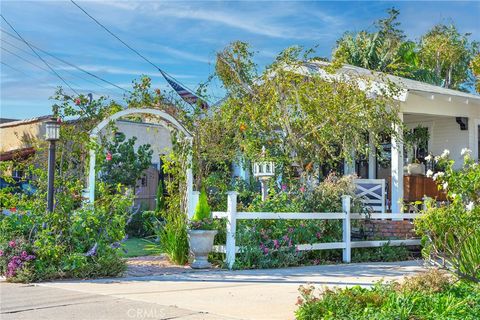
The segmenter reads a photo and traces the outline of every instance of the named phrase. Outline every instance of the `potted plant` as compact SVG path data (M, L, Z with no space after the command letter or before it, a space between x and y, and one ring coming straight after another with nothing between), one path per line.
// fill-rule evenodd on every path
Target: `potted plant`
M210 208L207 201L207 195L204 189L202 189L193 217L189 223L188 238L190 250L194 257L194 260L190 266L195 269L202 269L209 268L212 266L208 261L208 255L212 250L214 238L217 233L216 226L212 217Z
M422 148L426 149L428 146L428 141L430 137L429 133L428 128L420 125L412 130L405 131L405 142L413 148L413 156L412 163L407 165L407 171L409 175L425 175L425 165L419 161L418 156L419 149Z

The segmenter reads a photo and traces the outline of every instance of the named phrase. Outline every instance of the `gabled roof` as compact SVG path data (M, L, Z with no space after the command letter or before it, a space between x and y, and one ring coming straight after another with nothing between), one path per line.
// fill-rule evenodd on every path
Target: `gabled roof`
M451 89L441 87L430 84L423 82L387 74L385 74L389 79L401 87L405 89L410 92L420 92L434 94L440 94L463 98L468 99L472 99L480 101L480 95L473 94ZM346 64L339 69L339 73L351 74L355 74L365 76L375 76L376 74L380 74L380 72L373 71L363 68ZM311 67L316 65L320 68L328 67L330 63L322 61L315 61L307 63Z

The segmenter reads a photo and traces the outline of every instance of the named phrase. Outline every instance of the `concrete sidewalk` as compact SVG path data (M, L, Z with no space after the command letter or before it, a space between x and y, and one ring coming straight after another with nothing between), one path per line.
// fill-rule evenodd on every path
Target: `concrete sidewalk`
M81 281L63 281L37 284L29 290L48 290L61 295L65 293L65 301L57 302L58 307L49 311L49 319L191 319L293 319L299 284L309 283L325 286L351 286L355 285L368 286L375 282L383 279L387 281L402 279L405 275L412 275L423 270L422 261L406 261L408 262L351 264L330 265L268 270L212 271L145 277L138 277ZM19 305L9 299L4 303L3 297L6 291L15 290L2 284L2 319L38 319L38 311L50 307L48 300L36 302L27 296L25 303ZM83 301L83 305L67 303L72 300ZM83 307L88 311L78 314Z

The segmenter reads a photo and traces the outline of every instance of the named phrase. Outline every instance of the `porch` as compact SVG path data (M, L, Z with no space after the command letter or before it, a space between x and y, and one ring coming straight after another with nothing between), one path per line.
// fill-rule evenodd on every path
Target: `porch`
M467 99L445 94L436 94L421 92L409 92L407 99L401 103L401 111L399 115L408 131L419 130L420 127L428 133L428 140L426 144L417 148L416 152L410 148L405 148L403 132L397 127L398 139L393 138L384 142L379 151L370 143L370 155L367 159L355 161L355 166L345 163L344 172L348 174L356 173L361 179L380 179L376 181L384 181L385 189L383 200L385 211L395 213L402 212L403 204L418 201L422 201L425 196L435 198L441 201L446 200L445 194L438 190L435 182L424 174L428 170L437 171L434 161L426 161L425 157L430 154L435 156L442 154L445 149L450 150L450 158L455 161L455 167L460 168L463 162L462 149L466 148L472 151L472 157L479 160L480 138L480 108L479 99ZM413 173L408 170L408 165L414 162L418 162L422 168L420 172ZM447 89L443 91L453 91Z

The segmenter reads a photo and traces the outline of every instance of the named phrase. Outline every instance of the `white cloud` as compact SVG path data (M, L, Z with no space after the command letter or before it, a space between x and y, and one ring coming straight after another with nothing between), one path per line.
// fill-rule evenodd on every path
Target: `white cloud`
M208 1L203 8L201 2L190 4L175 2L136 3L128 2L129 3L122 2L108 3L108 6L113 6L121 10L135 11L135 15L139 13L157 16L169 19L174 18L188 20L196 20L209 23L216 25L221 25L245 31L250 33L274 38L289 39L310 39L313 37L325 37L331 33L321 31L318 27L311 24L307 24L303 27L295 26L291 21L291 14L304 16L305 20L315 18L320 20L325 23L325 27L338 26L344 22L339 16L335 16L316 10L309 10L308 7L303 7L301 3L278 2L266 7L269 3L263 3L261 8L243 3L235 5Z
M146 75L150 77L163 77L158 71L152 72L142 70L134 69L130 69L121 67L101 65L79 65L78 67L90 72L94 73L94 72L111 74L126 75L134 75L138 76L142 75ZM180 74L172 74L173 77L180 79L189 79L196 77L192 75ZM70 66L61 67L56 69L72 71L76 71L78 70Z

